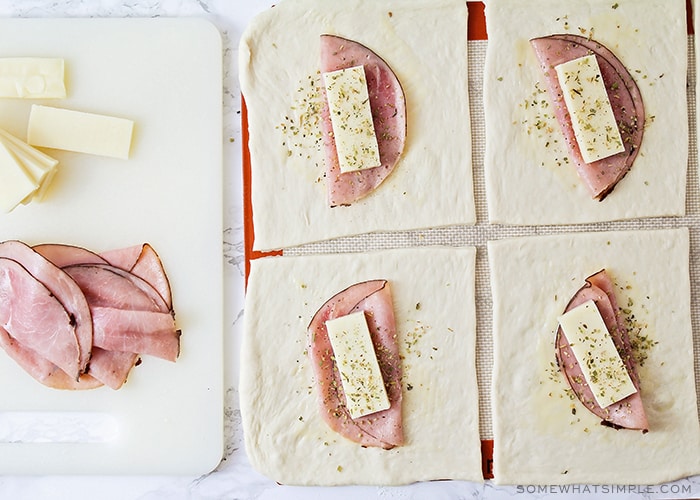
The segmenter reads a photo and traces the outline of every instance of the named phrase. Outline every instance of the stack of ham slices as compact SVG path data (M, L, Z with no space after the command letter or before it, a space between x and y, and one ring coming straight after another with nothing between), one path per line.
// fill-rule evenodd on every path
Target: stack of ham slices
M12 240L0 243L0 344L8 355L33 377L44 385L59 389L91 389L105 385L116 390L123 385L133 367L140 362L139 355L146 354L173 361L179 356L180 331L176 328L170 286L161 261L154 249L148 244L97 254L81 247L59 244L44 244L31 247L19 241Z

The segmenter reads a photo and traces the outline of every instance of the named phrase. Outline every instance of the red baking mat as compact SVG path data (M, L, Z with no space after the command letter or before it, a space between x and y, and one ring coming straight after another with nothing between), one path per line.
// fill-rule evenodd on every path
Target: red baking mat
M242 133L243 143L242 147L243 161L243 201L245 256L245 278L247 283L250 267L250 260L271 255L282 255L282 250L267 252L253 251L254 231L252 214L251 191L251 172L250 155L248 147L247 112L243 96L241 100L242 110ZM487 40L487 30L484 11L485 7L484 2L468 2L468 40ZM481 441L482 463L483 475L485 479L493 479L493 439L485 439ZM694 33L693 26L692 0L686 0L687 20L687 31L689 35Z

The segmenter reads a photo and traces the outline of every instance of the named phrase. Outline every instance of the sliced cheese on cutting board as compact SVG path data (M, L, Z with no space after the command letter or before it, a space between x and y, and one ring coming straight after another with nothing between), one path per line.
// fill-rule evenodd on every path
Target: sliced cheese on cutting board
M218 465L223 449L223 295L222 220L222 43L217 29L202 19L0 19L0 57L57 57L65 60L67 99L52 100L50 105L110 116L125 116L134 121L133 140L128 161L51 149L60 166L43 202L19 206L0 218L0 239L19 239L31 244L54 242L74 244L101 251L150 242L162 258L173 289L177 325L182 331L180 356L176 364L146 356L120 391L103 388L90 391L68 392L46 388L31 378L0 350L0 474L204 474ZM25 141L31 105L42 102L29 99L0 99L0 127Z
M66 91L64 83L64 61L60 58L19 58L0 58L0 97L5 98L66 98Z
M27 142L33 146L60 149L84 153L124 159L128 159L133 132L133 121L128 119L42 105L33 105L30 114L27 135Z
M0 212L8 213L38 188L38 185L24 166L11 150L0 142Z

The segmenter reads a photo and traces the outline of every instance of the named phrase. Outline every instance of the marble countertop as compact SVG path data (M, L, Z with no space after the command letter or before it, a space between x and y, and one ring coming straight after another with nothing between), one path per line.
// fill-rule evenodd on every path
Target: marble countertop
M417 484L400 487L364 487L308 488L281 486L254 471L248 461L245 454L237 396L238 374L236 363L243 316L244 254L242 210L240 92L237 67L238 43L245 26L255 14L273 5L275 0L0 0L0 17L204 17L219 29L223 39L224 89L224 128L222 134L224 149L224 205L223 252L225 279L225 433L224 456L216 470L202 477L164 476L24 476L18 477L0 476L0 498L17 499L69 498L76 500L99 498L103 500L146 499L302 499L347 498L406 499L421 498L442 499L465 498L548 498L564 496L564 490L556 487L498 487L487 481L483 484L449 481ZM591 486L569 487L567 498L689 498L700 495L700 477L662 486L635 486L617 490Z

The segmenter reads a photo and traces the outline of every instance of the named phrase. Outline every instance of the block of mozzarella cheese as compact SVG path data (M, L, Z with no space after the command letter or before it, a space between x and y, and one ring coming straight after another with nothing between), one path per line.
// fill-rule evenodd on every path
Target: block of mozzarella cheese
M389 401L371 337L364 310L326 321L326 326L333 351L334 358L339 372L348 410L353 419L390 408Z
M381 165L378 146L369 99L367 83L364 67L360 65L323 74L331 121L338 157L339 165L341 172L347 172L377 167Z
M587 164L625 151L625 149L609 98L607 90L595 55L591 54L560 64L555 67L565 103L571 117L571 121L574 132L582 157Z
M103 156L125 159L129 158L133 128L133 121L127 119L103 115L39 105L33 105L30 114L28 128L28 143L34 146L66 150Z
M0 58L0 97L7 98L66 98L66 93L64 78L64 60L59 58L11 57L13 58Z

